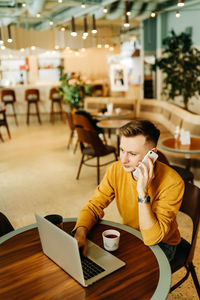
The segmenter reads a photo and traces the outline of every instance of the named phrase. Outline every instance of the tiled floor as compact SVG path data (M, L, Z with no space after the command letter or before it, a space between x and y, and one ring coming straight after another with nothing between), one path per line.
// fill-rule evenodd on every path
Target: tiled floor
M73 146L68 151L66 146L69 135L69 130L67 125L59 121L53 125L48 122L44 122L41 126L32 121L28 128L22 119L18 128L13 124L10 126L12 137L11 141L7 139L6 133L1 127L1 132L5 138L5 142L0 144L0 188L1 192L0 201L0 211L6 214L15 228L18 228L35 222L34 213L37 212L43 215L54 213L58 213L66 217L76 217L84 203L89 199L96 187L96 168L83 167L79 181L75 179L77 170L80 160L80 153L79 149L73 154ZM198 298L191 279L167 297L168 299L193 300ZM105 219L121 222L120 217L113 202L105 211ZM200 238L198 238L196 252L194 261L199 278L200 276ZM185 235L189 235L188 220L179 213L178 220ZM173 281L181 275L182 271L173 276ZM101 169L101 177L105 171L106 166ZM112 137L112 143L116 142L115 137ZM161 132L166 135L166 130ZM198 177L198 170L195 169L196 173ZM199 185L199 181L194 182Z

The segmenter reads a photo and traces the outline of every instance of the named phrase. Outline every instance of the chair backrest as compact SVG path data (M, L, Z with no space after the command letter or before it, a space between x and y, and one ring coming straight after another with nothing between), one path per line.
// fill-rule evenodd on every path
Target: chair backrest
M53 87L52 89L51 87L49 94L49 98L50 100L57 99L58 100L59 99L60 101L61 97L55 87Z
M193 229L191 243L191 247L190 252L188 256L187 262L191 262L193 258L196 244L198 231L200 218L200 188L190 183L185 183L185 190L181 207L180 206L180 211L186 214L191 218L193 225Z
M39 90L37 89L26 89L25 92L25 100L27 101L31 100L29 101L34 100L39 101L40 96L39 94Z
M94 151L96 156L102 156L107 154L107 151L105 146L102 141L99 137L97 132L92 130L86 130L86 129L79 126L76 126L75 128L77 132L78 135L78 139L81 145L81 150L83 150L85 146L84 144L88 144L92 147Z
M96 131L93 125L89 119L88 120L87 116L80 114L74 113L73 116L73 122L75 126L82 126L84 129L93 131L97 132Z
M10 89L5 89L1 91L1 100L4 102L8 101L12 101L14 102L16 101L15 92L14 90Z
M168 165L169 165L169 162L167 158L161 151L157 150L158 157L158 161L159 161Z
M69 126L72 131L76 129L75 128L73 121L72 114L70 112L66 112L66 116L68 123Z
M0 211L0 236L2 236L14 230L14 229L7 217L2 213Z

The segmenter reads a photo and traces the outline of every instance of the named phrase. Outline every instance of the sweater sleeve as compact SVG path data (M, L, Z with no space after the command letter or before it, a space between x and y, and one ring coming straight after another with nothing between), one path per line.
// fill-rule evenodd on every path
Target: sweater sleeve
M88 231L92 228L95 223L104 216L104 209L111 203L114 198L114 190L112 180L113 182L113 167L111 166L107 171L103 179L98 187L97 187L95 192L93 196L88 202L81 210L79 214L77 222L75 226L74 230L81 226L87 227Z
M155 215L157 219L156 223L150 228L146 230L140 230L143 237L144 243L147 245L153 245L157 244L162 241L163 242L171 244L177 244L177 240L180 240L180 235L178 229L176 220L176 216L182 203L182 199L184 191L184 183L178 174L173 174L176 179L175 181L173 177L173 181L168 178L168 184L165 184L165 188L162 187L156 196L153 200L151 204L152 210ZM150 196L153 198L153 195Z

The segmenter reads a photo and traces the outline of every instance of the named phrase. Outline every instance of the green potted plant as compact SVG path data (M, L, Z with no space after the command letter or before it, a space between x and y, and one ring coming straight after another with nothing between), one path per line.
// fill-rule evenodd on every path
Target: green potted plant
M167 100L175 100L176 97L181 96L184 104L184 108L188 109L189 100L194 96L198 96L200 92L200 51L196 48L192 46L192 42L190 34L184 33L184 32L178 35L172 30L170 36L166 37L163 41L163 45L165 46L165 50L163 50L163 55L161 58L157 59L154 66L155 71L156 67L160 68L165 75L163 83L163 95L167 95Z
M57 90L62 97L63 101L66 101L69 105L71 110L72 109L78 109L82 107L83 107L83 103L85 95L91 95L90 86L86 84L85 83L81 78L80 76L77 76L73 73L69 75L68 73L62 73L60 79L61 84L57 89Z

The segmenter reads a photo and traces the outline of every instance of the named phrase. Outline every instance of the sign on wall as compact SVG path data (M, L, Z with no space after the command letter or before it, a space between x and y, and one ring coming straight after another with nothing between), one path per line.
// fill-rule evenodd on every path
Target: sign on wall
M118 64L114 64L110 65L110 72L109 76L110 78L110 82L111 90L114 91L127 91L128 89L128 74L127 69L124 65Z

